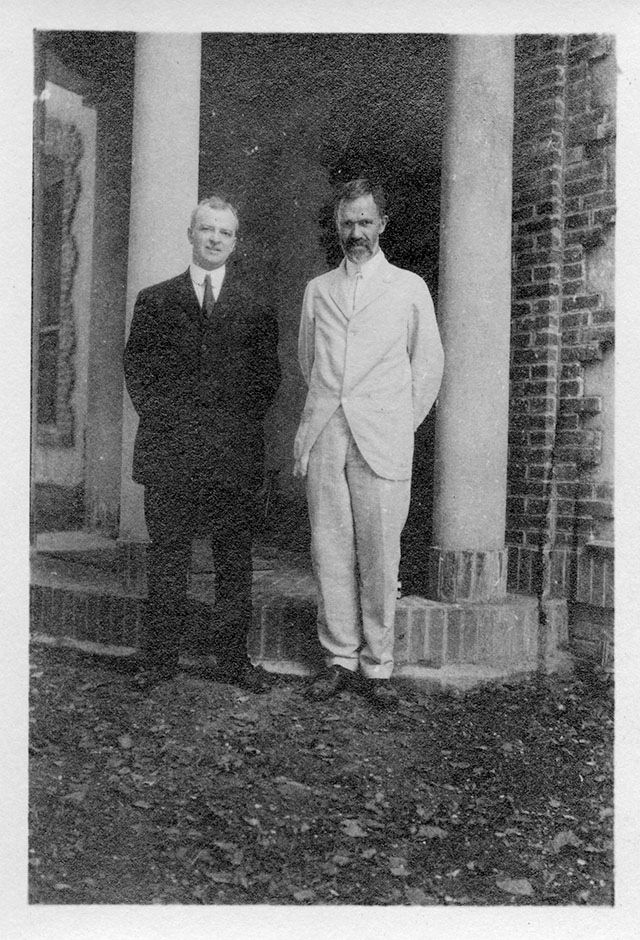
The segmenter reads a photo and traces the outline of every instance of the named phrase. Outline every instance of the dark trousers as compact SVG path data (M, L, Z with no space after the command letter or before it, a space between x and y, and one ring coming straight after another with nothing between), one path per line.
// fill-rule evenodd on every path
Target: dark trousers
M185 485L150 484L145 486L144 511L151 542L147 554L148 597L144 619L143 654L152 661L177 662L188 615L187 592L191 562L192 541L196 534L210 537L215 570L215 598L214 621L211 625L211 652L228 667L237 667L247 662L247 636L252 617L252 565L251 548L257 508L257 498L238 489L194 480Z

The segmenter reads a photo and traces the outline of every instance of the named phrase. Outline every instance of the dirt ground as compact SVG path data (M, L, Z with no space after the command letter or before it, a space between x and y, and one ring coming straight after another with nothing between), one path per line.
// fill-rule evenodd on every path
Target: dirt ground
M69 649L35 644L31 656L30 813L30 900L32 904L367 905L611 905L613 901L613 699L609 677L587 668L573 678L541 677L510 685L487 686L468 694L421 694L404 686L398 711L381 713L352 691L320 704L304 699L305 679L279 676L273 691L260 697L186 669L178 678L145 690L114 670L112 660Z

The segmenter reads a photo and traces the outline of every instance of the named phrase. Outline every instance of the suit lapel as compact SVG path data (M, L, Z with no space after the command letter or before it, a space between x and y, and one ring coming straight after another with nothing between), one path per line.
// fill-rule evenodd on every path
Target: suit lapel
M168 306L192 319L198 320L201 315L200 307L191 278L190 271L188 268L185 273L179 276L174 280L173 285L174 294Z
M356 297L356 307L353 315L355 316L359 314L372 302L381 298L388 291L393 279L393 268L384 257L375 273L370 277L364 279L360 290Z
M333 276L328 286L329 295L346 319L359 314L372 302L381 298L389 289L394 279L394 268L384 257L377 270L371 277L364 279L356 299L356 308L352 315L351 308L350 282L346 272L346 264L344 258L339 267L332 272Z
M344 316L348 319L351 315L350 306L350 300L348 290L348 278L346 272L346 266L344 258L340 265L332 271L333 276L328 287L328 292L331 298Z
M244 272L233 265L227 264L224 280L214 308L213 317L222 320L231 320L235 323L243 320L246 314L252 308L253 300Z
M221 289L215 304L213 313L213 317L224 319L229 315L231 309L238 306L234 301L238 294L237 285L232 276L228 266L227 267Z

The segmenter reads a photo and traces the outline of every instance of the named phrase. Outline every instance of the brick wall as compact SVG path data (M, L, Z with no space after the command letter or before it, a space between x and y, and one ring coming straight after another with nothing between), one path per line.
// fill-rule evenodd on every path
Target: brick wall
M603 410L603 398L613 395L612 376L602 364L613 344L613 256L615 125L615 62L612 38L600 36L545 36L519 36L516 45L513 229L513 260L510 446L507 539L510 557L509 584L511 590L543 592L549 596L567 598L570 604L581 599L579 571L585 543L612 536L613 488L609 474L601 472L603 440L613 429L598 419ZM614 603L609 591L595 607L607 608ZM590 557L589 571L599 564L600 552ZM598 395L589 389L596 383Z

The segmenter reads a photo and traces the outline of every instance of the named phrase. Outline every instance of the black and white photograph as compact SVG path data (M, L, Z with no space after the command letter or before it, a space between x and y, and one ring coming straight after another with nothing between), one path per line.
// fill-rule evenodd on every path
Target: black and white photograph
M139 15L117 3L65 17L43 7L20 29L24 94L21 226L28 238L7 281L20 331L21 383L15 385L23 456L8 473L8 533L2 555L17 560L13 589L17 660L16 755L17 913L7 917L7 937L260 936L343 937L633 936L619 863L632 864L637 817L626 759L634 757L634 569L624 559L633 485L619 477L633 462L634 390L620 379L619 353L634 355L629 310L632 141L629 101L639 88L626 63L638 52L638 15L622 0L608 24L595 5L559 18L534 16L524 3L450 9L358 3L343 8L239 3L225 23L220 9L177 18L175 4Z

